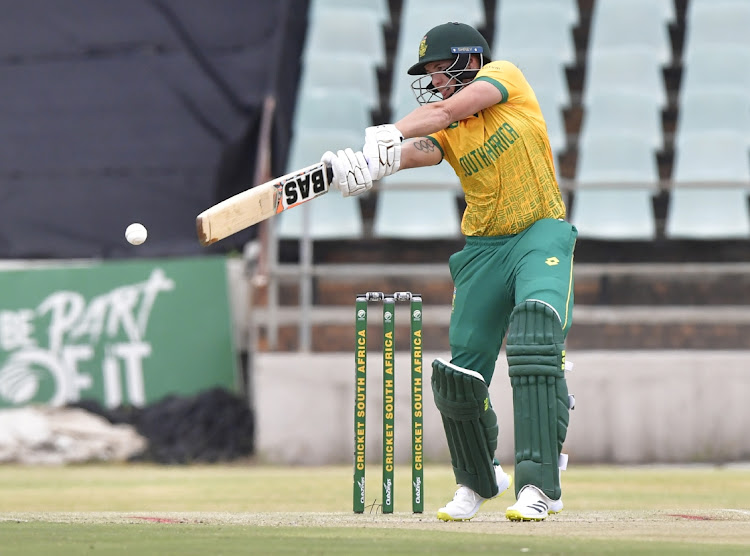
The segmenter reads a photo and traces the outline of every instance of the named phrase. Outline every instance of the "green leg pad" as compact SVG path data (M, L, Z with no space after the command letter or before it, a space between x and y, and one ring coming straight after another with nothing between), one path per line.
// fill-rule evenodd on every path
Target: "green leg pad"
M530 484L537 486L551 499L556 500L561 496L559 469L559 458L566 435L569 419L568 392L564 374L564 336L558 316L550 306L538 301L528 300L515 307L511 315L506 347L513 396L515 440L515 478L516 496L523 486Z
M498 494L498 487L493 464L493 458L497 445L498 427L496 415L490 404L487 385L480 374L437 359L433 363L433 372L431 382L436 405L441 414L457 483L467 486L485 498L492 498Z

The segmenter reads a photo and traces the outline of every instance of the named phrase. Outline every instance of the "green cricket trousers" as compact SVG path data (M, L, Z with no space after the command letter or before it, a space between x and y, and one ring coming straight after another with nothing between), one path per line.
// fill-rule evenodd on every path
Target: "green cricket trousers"
M563 331L566 335L572 323L573 293L573 254L577 233L576 228L566 221L554 219L541 219L517 235L485 237L467 237L464 248L450 257L449 266L454 285L453 304L450 323L451 362L460 367L478 371L490 385L498 356L509 325L509 318L514 307L525 300L539 300L552 307L559 317Z

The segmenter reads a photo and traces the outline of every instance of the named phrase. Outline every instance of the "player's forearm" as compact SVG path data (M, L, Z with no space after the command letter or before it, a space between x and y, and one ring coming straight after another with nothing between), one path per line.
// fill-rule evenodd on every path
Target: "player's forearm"
M394 124L403 135L405 139L426 136L446 128L452 123L450 113L445 107L443 102L437 102L420 106Z
M442 158L442 153L430 139L423 137L406 140L403 144L401 155L400 169L404 169L435 165L441 162Z

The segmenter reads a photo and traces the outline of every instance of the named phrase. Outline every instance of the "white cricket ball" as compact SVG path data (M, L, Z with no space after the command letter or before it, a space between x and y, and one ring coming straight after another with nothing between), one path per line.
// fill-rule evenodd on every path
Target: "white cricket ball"
M128 242L134 245L139 245L146 241L147 235L147 230L142 224L138 223L133 223L128 226L125 232L125 236Z

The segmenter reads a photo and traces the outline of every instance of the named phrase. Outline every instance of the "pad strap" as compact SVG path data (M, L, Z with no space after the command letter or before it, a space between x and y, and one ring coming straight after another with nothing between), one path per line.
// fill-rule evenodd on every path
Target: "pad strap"
M554 501L561 497L559 470L559 460L569 421L569 397L564 373L565 365L564 334L556 313L548 304L534 300L527 300L514 308L510 319L506 350L513 393L515 441L516 477L516 493L527 484L535 485Z
M496 449L498 432L497 417L489 402L489 393L486 383L479 373L453 365L440 359L433 361L432 387L436 405L441 414L457 483L469 487L484 498L492 498L498 494L498 487L493 462L494 453Z

